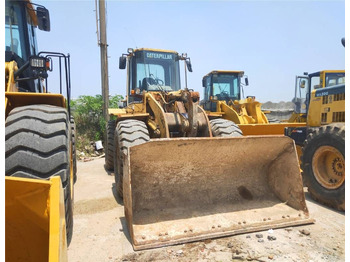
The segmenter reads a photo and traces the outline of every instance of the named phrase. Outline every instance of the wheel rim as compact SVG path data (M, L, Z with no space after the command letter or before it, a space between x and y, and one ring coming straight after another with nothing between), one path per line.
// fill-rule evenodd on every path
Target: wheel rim
M343 156L338 150L333 147L329 146L322 146L316 150L312 160L312 166L313 172L317 181L324 187L328 189L335 189L340 187L344 183L345 179L345 161Z

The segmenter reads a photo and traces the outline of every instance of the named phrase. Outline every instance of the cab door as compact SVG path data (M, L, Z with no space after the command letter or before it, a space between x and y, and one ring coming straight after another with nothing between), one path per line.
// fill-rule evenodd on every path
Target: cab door
M305 114L307 113L307 109L308 101L310 96L309 91L309 77L307 76L296 76L295 85L295 95L293 100L294 106L294 112L298 114Z

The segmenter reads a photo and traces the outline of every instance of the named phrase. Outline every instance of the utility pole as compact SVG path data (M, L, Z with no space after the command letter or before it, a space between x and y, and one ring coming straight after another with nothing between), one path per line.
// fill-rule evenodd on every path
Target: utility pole
M101 63L101 83L103 103L103 114L106 121L107 123L109 119L108 109L109 107L109 92L108 69L108 62L107 49L108 45L107 44L106 21L105 16L106 18L105 1L106 0L98 0L99 2L99 28L100 36L99 40Z

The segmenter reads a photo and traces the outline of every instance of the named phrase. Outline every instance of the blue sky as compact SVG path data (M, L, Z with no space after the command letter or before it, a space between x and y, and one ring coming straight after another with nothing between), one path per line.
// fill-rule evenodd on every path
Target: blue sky
M264 102L271 101L289 101L293 98L295 75L327 69L345 69L345 50L340 41L345 35L345 1L134 1L107 1L107 34L109 62L109 86L111 95L120 94L125 96L126 70L118 70L119 55L126 52L128 47L142 47L172 50L182 53L187 53L192 62L193 72L188 74L188 87L203 94L201 82L203 76L214 69L229 70L244 70L249 79L249 86L245 88L244 95L255 95L258 101ZM100 52L97 42L96 30L95 1L33 1L49 9L51 21L51 32L37 31L39 50L64 52L71 54L72 97L76 98L80 95L95 95L101 93Z

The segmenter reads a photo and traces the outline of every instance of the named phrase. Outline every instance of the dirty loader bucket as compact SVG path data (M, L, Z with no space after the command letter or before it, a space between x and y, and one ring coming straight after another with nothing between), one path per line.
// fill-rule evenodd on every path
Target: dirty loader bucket
M5 177L5 253L6 261L17 262L62 262L67 261L67 249L66 236L65 215L64 200L60 177L53 177L49 181L45 180L34 179L13 177Z
M294 141L287 137L281 136L254 136L250 137L224 138L192 138L162 139L152 140L144 144L131 147L124 163L124 197L125 213L134 250L146 249L199 240L283 227L312 223L307 209L303 190L303 186Z

